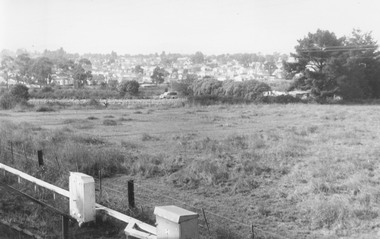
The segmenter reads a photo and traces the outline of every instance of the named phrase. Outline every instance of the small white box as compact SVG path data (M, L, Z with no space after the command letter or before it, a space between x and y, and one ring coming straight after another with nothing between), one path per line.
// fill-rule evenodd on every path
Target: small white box
M82 173L76 172L70 172L69 184L70 194L70 215L75 218L76 218L80 225L86 222L95 221L95 217L96 213L95 208L95 185L93 177Z
M156 215L157 231L157 239L199 239L198 224L198 214L175 206L162 206L160 207L155 207L154 214Z

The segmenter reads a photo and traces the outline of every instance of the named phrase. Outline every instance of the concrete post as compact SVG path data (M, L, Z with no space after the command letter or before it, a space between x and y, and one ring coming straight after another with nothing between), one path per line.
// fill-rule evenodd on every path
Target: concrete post
M70 215L75 218L76 218L79 224L80 225L87 222L95 221L95 214L96 216L95 207L95 183L92 177L82 173L76 172L70 172L69 184L70 194Z
M198 224L198 214L175 206L163 206L159 207L155 207L154 214L156 215L157 229L157 239L199 239Z

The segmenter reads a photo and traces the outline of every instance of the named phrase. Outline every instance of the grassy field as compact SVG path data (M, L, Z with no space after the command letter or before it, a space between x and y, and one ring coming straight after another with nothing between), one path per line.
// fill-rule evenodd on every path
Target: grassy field
M87 161L86 156L75 154L86 150L82 147L96 148L105 152L100 157L117 161L116 166L124 170L109 169L110 178L105 181L108 186L115 189L125 187L125 181L132 177L141 184L137 189L141 204L151 204L168 203L157 197L149 197L149 193L143 194L143 190L154 190L158 194L167 195L198 208L203 208L224 218L208 213L211 229L222 230L226 224L231 228L229 232L222 232L230 238L248 238L252 224L259 238L326 238L377 238L380 234L380 162L380 110L379 106L309 105L305 104L285 105L223 105L203 107L189 106L173 108L163 106L103 109L67 109L51 112L31 112L0 111L2 136L23 141L23 132L35 141L29 147L48 148L49 142L67 133L81 137L80 142L88 142L79 148L78 144L66 143L54 151L63 155L61 160L69 160L73 157L81 157ZM19 133L9 133L10 128ZM225 218L233 219L235 223Z

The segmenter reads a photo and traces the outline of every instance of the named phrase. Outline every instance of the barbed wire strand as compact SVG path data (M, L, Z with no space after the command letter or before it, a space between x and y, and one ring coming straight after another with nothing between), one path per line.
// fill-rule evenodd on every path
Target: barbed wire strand
M264 230L259 228L261 225L257 224L248 224L238 221L234 219L228 218L224 216L214 213L208 210L203 210L209 214L219 218L224 219L228 221L233 222L240 225L245 227L250 228L255 225L255 230L259 231L262 233L273 236L283 239L290 239L288 238L275 233ZM159 196L165 198L175 201L183 205L185 205L198 211L202 211L202 209L201 209L176 198L170 197L171 196L161 194L153 190L147 188L134 181L134 184L141 189L150 192ZM123 195L127 193L108 187L109 186L102 185L102 190L104 187L104 189L115 192L116 193ZM17 154L21 157L25 158L25 155L15 153L15 149L9 149L6 147L4 148L9 151L13 150L13 154ZM120 186L116 185L112 185L115 186L120 189ZM148 206L150 207L154 207L153 204L152 206ZM47 161L51 163L53 163L48 160Z
M212 212L208 210L204 210L206 213L214 216L220 218L224 219L228 221L233 222L240 225L245 227L250 228L253 226L255 227L255 230L259 231L262 233L273 236L283 239L291 239L281 235L271 232L258 228L259 227L263 225L261 225L252 223L251 225L220 215ZM200 208L190 205L187 203L178 199L165 195L158 193L157 192L150 189L145 188L137 183L135 182L134 182L138 187L162 197L167 198L185 205L195 209L199 211L203 211ZM102 186L103 189L103 187L110 190L121 194L125 194L125 192L123 192L116 190L110 188L106 186ZM117 185L112 185L117 187L119 188Z

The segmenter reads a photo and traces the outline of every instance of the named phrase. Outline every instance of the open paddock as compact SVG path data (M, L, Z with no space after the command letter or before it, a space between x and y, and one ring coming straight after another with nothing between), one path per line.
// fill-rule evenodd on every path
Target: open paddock
M9 122L35 128L34 134L46 135L50 132L66 129L83 136L90 136L98 140L93 142L107 142L96 147L118 147L136 156L136 161L129 161L127 174L113 176L104 181L111 188L122 188L128 178L133 177L146 189L158 191L163 195L168 195L186 203L207 210L265 231L273 232L288 238L376 238L380 230L380 146L380 107L376 105L314 105L300 104L278 105L220 105L204 107L159 107L147 104L140 107L130 107L94 109L75 109L50 112L23 112L5 111L0 113L0 122L4 127ZM211 226L230 224L224 220L210 217ZM150 204L166 203L146 195L143 203ZM250 229L240 225L232 225L237 232L247 235ZM166 100L153 102L171 102Z

